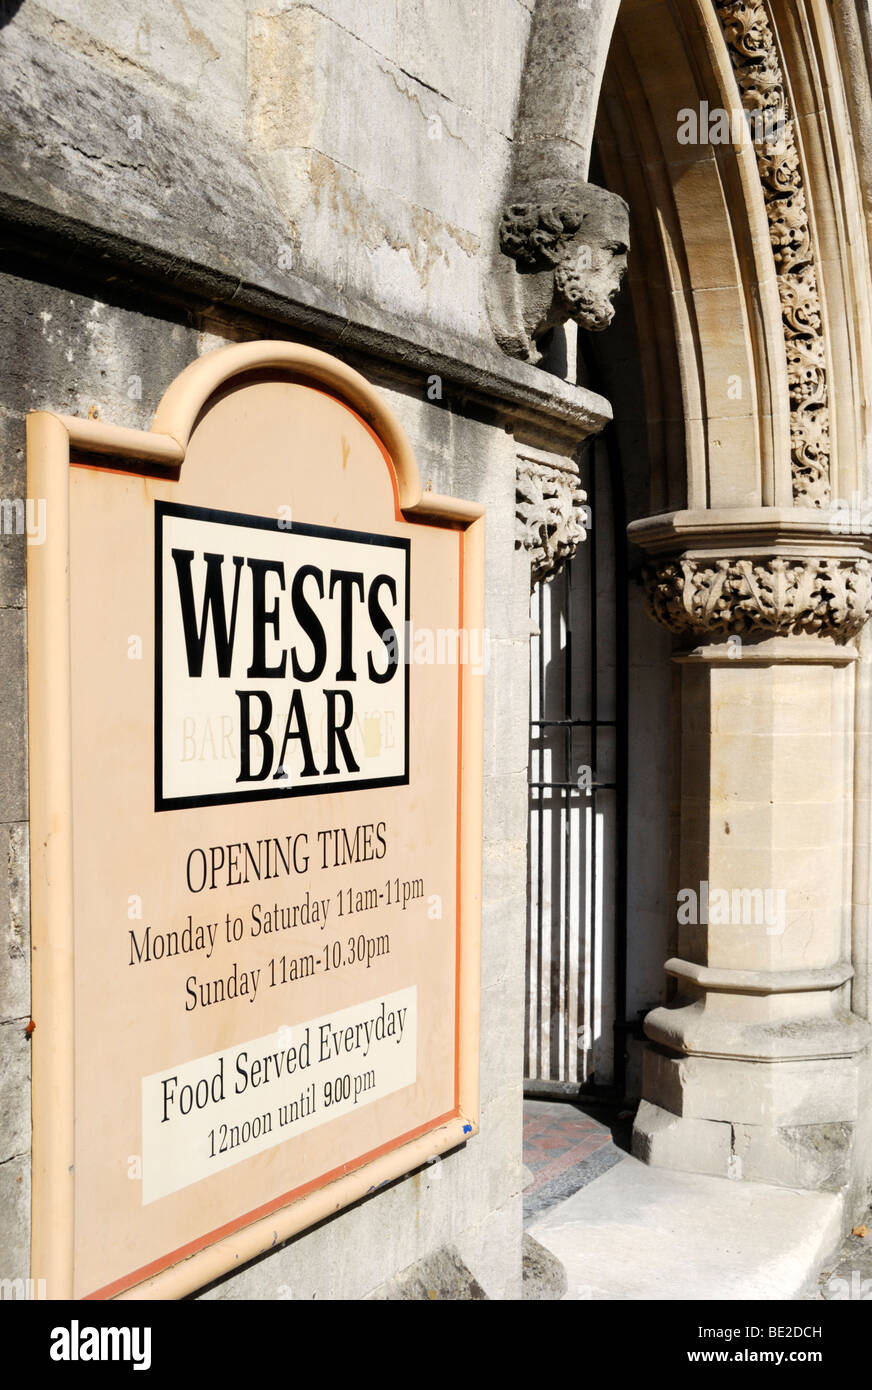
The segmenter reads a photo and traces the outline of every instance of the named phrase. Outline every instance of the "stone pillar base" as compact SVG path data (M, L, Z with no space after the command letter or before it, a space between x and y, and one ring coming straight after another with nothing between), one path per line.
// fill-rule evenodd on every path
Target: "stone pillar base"
M852 1151L858 1114L858 1056L767 1062L696 1056L677 1056L650 1045L644 1060L644 1095L633 1130L633 1154L649 1164L800 1189L839 1191L851 1182Z

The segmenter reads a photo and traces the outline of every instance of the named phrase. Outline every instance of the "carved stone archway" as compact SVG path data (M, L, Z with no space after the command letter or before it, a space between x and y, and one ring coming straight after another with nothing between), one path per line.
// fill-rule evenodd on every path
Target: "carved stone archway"
M872 397L872 290L868 239L870 94L862 58L861 5L771 0L622 0L606 65L602 43L616 6L594 6L586 50L592 103L604 70L596 136L608 186L631 207L630 287L644 374L650 465L650 515L632 524L629 537L650 557L645 576L650 611L675 637L680 776L678 952L665 963L678 994L645 1020L649 1046L634 1150L652 1163L800 1187L864 1190L872 1168L860 1097L869 1095L869 749L872 716L865 622L872 611L872 537L860 518L869 511L868 404ZM520 157L547 192L548 167L586 177L592 111L562 67L581 52L583 22L563 0L539 0L527 76L541 65L546 28L557 62L551 77L553 120L523 90ZM727 112L727 135L714 137L709 115Z

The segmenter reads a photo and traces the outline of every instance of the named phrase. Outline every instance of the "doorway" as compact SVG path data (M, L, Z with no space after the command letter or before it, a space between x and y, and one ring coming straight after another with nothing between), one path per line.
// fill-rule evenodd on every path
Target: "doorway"
M624 1082L624 1008L626 965L627 718L626 525L621 473L610 431L587 444L579 465L586 502L587 538L559 573L533 587L532 598L527 970L525 1050L525 1086L529 1094L569 1097L581 1093L622 1091Z

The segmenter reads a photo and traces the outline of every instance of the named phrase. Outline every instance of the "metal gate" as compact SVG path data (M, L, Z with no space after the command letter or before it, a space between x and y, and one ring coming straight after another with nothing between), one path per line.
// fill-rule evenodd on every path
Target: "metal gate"
M534 1090L549 1089L559 1093L601 1087L623 1089L626 914L627 663L626 530L619 464L608 436L590 442L580 464L581 484L588 496L588 534L571 561L552 580L535 585L532 596L531 693L526 1075Z

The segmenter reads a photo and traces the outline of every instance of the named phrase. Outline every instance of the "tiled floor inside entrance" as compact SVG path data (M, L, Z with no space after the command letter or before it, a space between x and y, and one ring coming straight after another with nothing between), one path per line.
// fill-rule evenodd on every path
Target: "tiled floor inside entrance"
M524 1163L530 1175L524 1194L524 1222L531 1221L590 1182L625 1156L628 1131L631 1121L625 1111L619 1117L605 1107L583 1107L581 1103L531 1099L524 1099L523 1149Z

